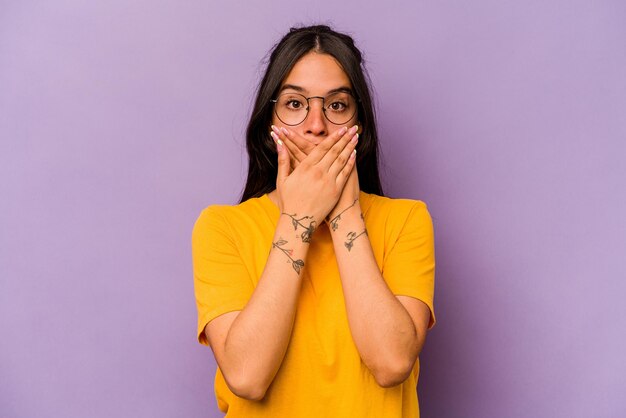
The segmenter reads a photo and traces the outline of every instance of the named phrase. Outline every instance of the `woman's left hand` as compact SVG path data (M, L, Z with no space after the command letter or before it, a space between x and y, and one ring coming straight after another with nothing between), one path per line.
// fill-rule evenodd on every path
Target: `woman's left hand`
M328 223L332 220L339 214L352 206L357 206L359 203L358 198L359 200L360 189L356 164L355 164L345 185L341 195L337 203L326 218L326 222Z
M285 128L278 128L272 125L272 130L276 133L286 146L289 151L292 169L295 169L299 164L315 147L315 145L294 132ZM346 209L357 204L360 192L360 188L358 180L357 165L355 164L345 185L341 195L336 205L331 211L325 220L327 224L339 214Z

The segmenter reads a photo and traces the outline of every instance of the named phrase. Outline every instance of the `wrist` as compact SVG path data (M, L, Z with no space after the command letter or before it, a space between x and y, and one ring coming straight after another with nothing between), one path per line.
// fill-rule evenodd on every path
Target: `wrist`
M339 229L340 225L347 221L353 224L355 220L363 221L363 217L360 205L359 199L357 197L352 203L342 207L336 206L338 207L334 208L325 220L331 231L335 231Z
M291 230L296 234L296 238L303 243L310 243L312 238L313 234L319 225L319 220L321 217L314 214L310 215L306 215L302 212L285 210L281 212L280 218L284 218L284 222L291 224Z

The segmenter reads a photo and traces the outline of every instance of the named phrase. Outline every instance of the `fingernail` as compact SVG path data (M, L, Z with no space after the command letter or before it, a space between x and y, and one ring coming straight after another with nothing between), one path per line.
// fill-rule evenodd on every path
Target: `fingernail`
M357 150L355 149L354 149L350 156L350 159L355 159Z
M271 125L271 127L272 131L278 134L279 132L278 128L274 125Z
M349 133L351 134L355 134L357 132L358 128L358 126L356 125L351 128L350 129Z
M277 149L279 153L283 148L283 142L279 139L277 139Z
M346 133L348 129L346 126L342 127L340 130L340 134L342 134L342 135Z
M270 132L271 137L276 141L279 140L278 137L275 132Z
M280 129L283 134L288 135L289 133L289 131L285 128L283 127Z
M352 137L351 142L353 143L357 143L358 141L359 134L357 133Z

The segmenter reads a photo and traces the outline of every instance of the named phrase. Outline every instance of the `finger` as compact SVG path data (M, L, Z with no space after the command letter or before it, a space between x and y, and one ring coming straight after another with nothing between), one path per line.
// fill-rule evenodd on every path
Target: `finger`
M282 144L286 147L289 157L290 164L291 170L292 171L297 167L299 163L297 160L286 145L287 145L284 140Z
M319 163L326 155L329 150L347 134L348 128L344 126L343 127L327 137L320 143L316 146L312 152L302 161L306 161L313 165ZM335 158L331 159L334 161L337 155L335 155ZM331 165L327 164L327 168Z
M281 127L280 130L290 141L292 141L303 154L308 155L315 147L315 145L298 134L294 131L292 131L284 127Z
M320 162L321 166L329 170L330 168L341 155L341 154L344 149L356 135L357 129L358 131L358 126L355 125L346 132L331 148L324 156ZM342 159L341 166L342 166L346 163L346 159Z
M302 161L307 157L308 153L306 153L301 149L300 149L298 145L291 141L289 137L283 134L280 137L283 141L287 147L294 156L294 157L298 162L298 163Z
M296 159L288 148L287 148L290 158L290 164L293 172L299 165L301 163ZM286 147L286 143L284 141L284 143Z
M287 149L289 156L291 172L294 172L292 171L296 169L299 164L299 163L291 153L287 147Z
M291 170L292 171L296 168L299 163L291 152L287 146L287 152L289 153L289 157ZM276 146L277 146L276 138L281 138L274 134L274 132L270 131L270 134ZM283 139L283 145L286 145L284 141ZM273 124L271 128L274 128Z
M290 155L298 162L294 165L297 166L305 157L306 159L307 154L303 153L300 149L289 137L285 132L284 128L279 130L276 126L272 125L272 130L283 142L289 151Z
M343 169L348 162L350 157L352 156L358 142L359 133L356 133L341 152L334 161L329 169L329 173L335 176Z
M271 131L271 135L275 142L277 147L278 160L277 179L276 181L277 185L282 184L290 173L290 168L289 155L286 148L281 140Z
M347 162L343 168L339 173L336 179L336 183L339 188L343 188L353 169L355 169L356 160L356 156L357 150L354 148L349 157Z

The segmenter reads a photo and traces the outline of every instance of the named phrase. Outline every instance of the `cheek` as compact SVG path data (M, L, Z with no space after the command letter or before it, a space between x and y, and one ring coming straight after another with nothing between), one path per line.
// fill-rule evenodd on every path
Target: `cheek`
M349 129L355 125L360 125L357 115L355 115L352 119L345 124L343 125L334 125L329 123L329 135L340 129L345 126ZM360 133L361 129L359 129Z
M329 128L328 134L331 135L335 133L335 132L339 130L344 126L345 126L349 128L350 127L354 125L349 123L345 125L333 125L330 127Z
M360 123L358 119L358 111L352 118L350 121L345 124L345 126L347 126L349 128L353 127L355 125L360 125ZM360 129L359 130L360 132Z
M284 127L291 130L296 130L297 127L285 125L280 119L279 120L275 113L272 113L272 115L271 124L279 128Z

